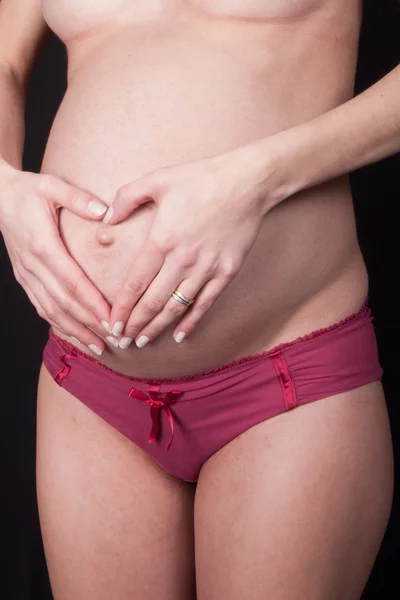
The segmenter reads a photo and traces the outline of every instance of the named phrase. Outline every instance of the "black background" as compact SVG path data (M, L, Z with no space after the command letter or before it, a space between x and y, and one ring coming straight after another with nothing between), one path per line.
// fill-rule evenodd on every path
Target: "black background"
M35 494L35 440L36 386L42 351L47 335L47 326L36 314L22 290L15 281L4 247L0 238L0 317L2 324L0 375L0 533L0 598L7 600L52 600L41 542ZM374 314L381 363L385 372L383 380L390 416L395 451L396 477L394 505L384 541L362 600L394 600L400 598L398 570L400 566L399 492L400 424L398 373L398 341L400 333L398 278L400 224L396 218L400 197L400 156L396 155L351 175L359 239L370 277L370 305ZM34 71L28 93L26 145L24 163L27 170L38 171L51 123L65 88L66 65L64 48L56 38L51 38ZM394 0L367 0L361 38L356 92L360 92L384 75L400 61L400 5Z

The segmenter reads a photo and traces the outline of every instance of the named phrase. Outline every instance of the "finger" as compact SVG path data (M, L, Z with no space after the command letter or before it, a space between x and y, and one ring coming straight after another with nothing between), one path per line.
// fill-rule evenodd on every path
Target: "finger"
M96 333L101 337L104 337L106 330L105 326L98 322L93 313L79 303L67 290L59 279L55 277L53 273L41 262L35 260L31 266L31 274L41 282L47 293L57 305L62 312L71 317Z
M110 307L96 287L92 284L83 271L78 265L70 256L58 235L54 235L46 244L46 248L36 249L36 256L49 270L59 281L68 294L95 316L100 324L103 321L109 323ZM47 248L53 248L50 253Z
M104 223L114 225L124 220L137 208L141 205L149 201L154 201L155 197L158 193L157 176L155 171L147 174L133 182L123 186L118 189L114 199L112 205L108 210L103 220Z
M30 301L36 310L37 314L50 325L55 329L67 336L75 338L67 332L61 329L61 327L51 320L46 313L43 308L37 300L34 295L29 289L28 287L24 287L24 290L28 297ZM80 340L75 340L78 341Z
M209 311L221 293L230 282L225 278L221 279L216 278L209 281L196 296L194 302L191 306L190 309L183 317L175 328L173 335L174 339L179 343L191 333L192 333L205 314Z
M136 304L128 317L124 330L124 336L133 338L162 311L170 298L172 293L178 285L184 279L185 267L170 254L165 260L162 267Z
M178 318L182 317L188 310L191 310L189 306L170 296L163 309L151 322L139 331L132 331L129 322L126 328L127 336L120 340L119 346L123 349L127 348L134 337L136 345L140 348L144 347L149 341L153 341L157 337ZM178 292L189 300L196 297L198 293L203 287L205 283L204 279L202 280L187 279L181 282L177 287Z
M35 277L30 277L26 281L27 286L25 290L30 298L34 298L35 302L39 307L45 319L52 325L70 337L74 337L89 348L93 352L100 357L103 352L105 347L104 341L93 332L70 316L63 313L49 296L41 283Z
M108 207L94 195L77 187L71 185L59 178L51 175L43 175L41 185L44 196L51 200L55 201L57 207L62 207L66 208L75 214L83 218L93 220L100 220L105 214Z
M110 322L113 334L117 337L122 333L134 307L159 271L163 264L165 256L163 252L158 248L149 240L147 240L137 257L114 301L111 313Z

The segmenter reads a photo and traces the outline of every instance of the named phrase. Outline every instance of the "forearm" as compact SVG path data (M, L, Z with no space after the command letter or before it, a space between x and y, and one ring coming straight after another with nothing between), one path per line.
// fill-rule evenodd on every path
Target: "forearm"
M22 169L22 160L24 140L25 122L24 116L25 98L25 91L24 86L10 68L0 66L0 166L4 165L4 161L16 168Z
M400 65L366 91L340 106L310 121L252 144L253 161L258 165L258 176L262 181L262 170L269 177L271 166L271 160L275 160L274 175L277 190L267 199L266 211L284 199L300 191L377 161L400 151ZM272 148L275 156L270 157Z

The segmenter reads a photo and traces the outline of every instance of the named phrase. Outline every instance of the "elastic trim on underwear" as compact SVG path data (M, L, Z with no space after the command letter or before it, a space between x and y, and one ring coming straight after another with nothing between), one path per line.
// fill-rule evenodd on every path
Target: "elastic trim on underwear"
M245 356L205 372L178 377L168 378L146 378L129 376L116 371L90 355L83 352L65 339L61 338L50 329L50 335L63 347L74 351L79 356L99 366L113 374L128 380L140 382L148 384L172 384L181 382L192 381L216 374L227 369L230 369L245 363L269 357L278 351L281 351L305 341L312 340L326 334L334 331L360 316L364 312L369 316L371 312L368 306L368 295L362 306L358 311L335 323L330 326L316 330L287 342L282 343L269 350Z

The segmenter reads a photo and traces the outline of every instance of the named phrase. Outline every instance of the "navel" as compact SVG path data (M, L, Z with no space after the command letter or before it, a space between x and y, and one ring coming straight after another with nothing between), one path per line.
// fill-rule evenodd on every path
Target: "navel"
M97 230L96 234L96 238L99 243L104 246L109 246L113 244L115 240L114 235L112 232L111 227L105 226L106 227L101 227Z

